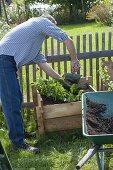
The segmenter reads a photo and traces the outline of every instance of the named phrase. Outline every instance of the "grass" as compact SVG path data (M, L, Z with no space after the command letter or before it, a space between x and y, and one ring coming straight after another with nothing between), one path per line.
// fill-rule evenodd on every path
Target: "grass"
M98 32L99 33L106 32L110 32L111 31L112 33L112 27L107 26L103 26L99 25L96 23L82 23L84 24L70 25L60 26L61 28L67 32L70 36L73 35L78 35L94 33Z
M69 131L46 134L45 140L41 140L38 136L37 140L29 140L28 142L32 144L34 144L34 146L40 147L41 151L41 153L36 155L23 151L15 153L11 151L11 145L8 138L7 133L1 135L2 132L0 130L0 138L2 135L2 142L4 147L7 152L8 156L13 168L13 170L75 170L75 168L77 164L83 157L91 146L92 145L90 141L86 138L82 136L81 128L77 130ZM89 159L89 160L82 168L82 170L98 170L97 162L96 161L96 157L94 156L93 158ZM105 170L112 170L113 164L113 155L112 153L108 153L106 154L105 155ZM113 147L112 145L109 147Z
M22 151L18 153L15 153L11 151L10 147L10 143L8 139L7 135L4 135L4 140L2 140L2 142L7 152L11 163L14 170L61 170L75 170L75 167L78 162L83 156L87 151L87 150L90 146L90 144L86 138L83 138L80 128L76 131L67 132L57 133L53 133L46 135L45 141L44 139L43 141L40 139L36 141L35 142L35 146L37 146L41 148L41 153L37 155L33 155L33 154ZM84 166L83 170L87 167L89 168L93 165L88 164ZM29 141L29 142L33 144L34 142L33 140ZM7 143L6 141L7 139Z
M75 170L75 166L78 162L85 154L90 146L91 146L91 142L87 139L82 136L81 128L80 130L71 131L60 133L53 133L47 134L45 140L41 140L37 132L37 138L32 140L28 140L29 143L33 145L37 146L41 148L41 153L38 155L34 155L26 152L14 153L11 150L11 144L7 133L6 126L4 122L3 117L0 117L0 141L1 139L3 145L6 150L14 170ZM100 42L102 38L101 34L104 32L107 34L111 31L112 33L112 27L101 27L94 23L89 23L91 24L86 23L88 24L73 25L65 26L60 26L62 29L66 31L69 35L74 37L74 43L76 39L76 35L80 35L81 37L81 52L83 49L83 44L82 42L83 34L87 34L87 47L89 46L88 41L88 37L89 33L93 33L93 49L95 49L95 32L99 33L99 46L100 50L102 47L102 43ZM112 170L113 168L113 163L112 154L105 154L108 156L105 160L105 169L108 170ZM90 159L88 163L83 167L83 170L92 170L90 169L97 170L97 166L95 158L94 159ZM34 117L28 122L27 123L26 118L24 119L26 126L27 130L31 131L35 129L35 122L33 121ZM51 49L50 40L49 38L48 43L48 48ZM24 91L26 86L26 82L24 80ZM107 49L108 39L106 39L106 47ZM32 81L31 75L33 74L30 75L30 80ZM25 78L25 74L24 72L24 76Z

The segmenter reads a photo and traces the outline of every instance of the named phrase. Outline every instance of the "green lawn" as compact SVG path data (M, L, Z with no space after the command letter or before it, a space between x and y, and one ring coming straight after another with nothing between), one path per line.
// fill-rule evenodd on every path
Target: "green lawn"
M76 131L58 133L54 133L48 134L44 140L38 139L29 141L29 143L35 144L35 146L37 146L41 148L41 153L36 155L28 153L24 151L23 151L16 153L12 152L10 148L10 143L6 133L3 135L2 133L4 132L0 131L0 136L2 139L3 146L4 146L7 152L10 161L14 170L75 170L75 167L78 162L84 155L87 151L90 146L90 145L89 141L85 138L82 137L81 129ZM97 168L97 167L95 158L92 158L83 168L83 170L89 169L90 170L92 166Z
M75 170L75 166L87 151L91 144L88 140L82 136L82 131L80 130L71 131L59 133L51 133L47 135L46 136L45 140L42 141L38 135L38 131L37 134L37 138L33 140L28 140L28 142L32 144L41 148L41 152L39 155L35 155L24 152L17 153L13 153L10 148L11 144L8 137L6 128L3 117L1 115L0 117L0 140L2 141L3 145L6 150L14 170ZM87 34L87 44L88 42L88 37L89 33L93 33L93 41L94 45L93 47L95 50L95 33L98 32L100 36L99 35L99 40L101 41L102 36L102 32L105 32L108 36L108 32L112 32L112 27L101 27L94 23L90 23L90 24L86 23L88 24L73 25L65 26L60 26L62 29L66 31L69 35L75 37L74 42L76 39L76 35L80 35L81 37L81 52L83 47L82 40L82 38L83 34ZM112 170L113 168L113 163L112 154L106 154L105 163L105 170ZM83 168L83 170L97 170L97 165L96 163L95 158L89 161ZM32 120L34 119L31 112L31 119L28 123L24 118L25 125L26 123L26 128L30 131L35 130L35 122ZM49 50L51 48L50 41L49 39L48 41L48 46ZM102 44L100 41L100 49L101 49ZM108 42L106 38L106 48ZM24 81L24 89L26 85Z
M67 25L61 26L60 27L64 30L70 35L77 35L93 33L98 32L99 33L113 31L113 28L112 27L104 26L99 26L98 24L94 23L86 23L82 24L73 25L69 25L65 26Z

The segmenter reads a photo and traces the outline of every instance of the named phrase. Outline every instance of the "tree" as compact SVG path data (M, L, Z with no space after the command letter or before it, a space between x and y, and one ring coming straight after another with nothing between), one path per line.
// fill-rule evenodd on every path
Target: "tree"
M70 22L74 22L72 21L76 19L75 18L81 19L80 18L83 20L86 19L86 14L92 6L94 4L99 2L101 0L79 0L81 1L77 0L37 0L37 2L50 3L51 5L55 4L59 4L60 11L62 12L62 10L66 11L64 12L69 11L69 14Z

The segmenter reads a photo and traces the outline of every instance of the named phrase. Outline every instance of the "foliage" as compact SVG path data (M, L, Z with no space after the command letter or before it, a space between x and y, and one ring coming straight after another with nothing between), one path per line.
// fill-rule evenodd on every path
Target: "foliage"
M10 30L10 26L7 24L6 23L3 19L1 22L0 20L0 39Z
M97 23L102 24L100 25L104 25L111 26L112 22L113 15L112 12L112 3L108 0L104 0L104 1L100 3L93 6L87 14L87 19L95 19Z
M19 24L25 21L26 19L25 14L25 10L24 5L23 7L20 3L16 2L14 5L7 9L8 15L10 20L10 24Z
M52 14L58 22L58 24L63 24L72 23L83 22L81 21L85 20L86 13L90 8L92 5L92 4L97 2L97 0L90 0L92 1L86 0L79 0L81 1L75 0L62 0L64 1L60 0L47 0L43 1L45 0L40 1L42 0L37 0L37 2L39 2L50 3L51 5L56 4L57 6L53 13Z
M37 83L36 86L37 84L37 88L41 95L49 99L54 101L52 102L68 102L77 101L81 99L81 97L82 89L81 91L78 84L74 84L71 86L69 91L65 89L61 83L56 80L51 80L40 78Z
M99 71L99 73L103 83L108 91L109 91L113 90L113 81L110 80L110 76L108 72L108 67L106 66L104 67L102 63L101 68Z
M98 2L98 0L90 0L92 1L87 0L83 0L77 1L79 0L63 0L65 1L57 0L24 0L18 1L20 0L14 0L12 4L12 7L10 11L10 8L6 8L8 9L8 13L11 23L17 23L17 24L22 22L30 18L35 16L39 16L40 15L38 10L34 9L32 10L30 9L30 5L36 3L34 2L46 3L51 5L56 4L56 7L54 11L49 11L49 13L53 15L58 22L58 24L76 23L81 22L84 20L86 20L86 12L90 9L92 5Z
M1 105L0 108L0 130L3 129L5 130L6 128L6 124L4 116L2 110Z

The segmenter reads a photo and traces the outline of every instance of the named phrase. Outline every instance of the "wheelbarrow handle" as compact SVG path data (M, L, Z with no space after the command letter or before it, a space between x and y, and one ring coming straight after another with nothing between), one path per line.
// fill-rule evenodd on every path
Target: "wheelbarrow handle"
M95 154L100 147L100 145L94 145L93 147L88 150L86 154L80 161L76 166L76 169L79 170L80 170L83 165Z

